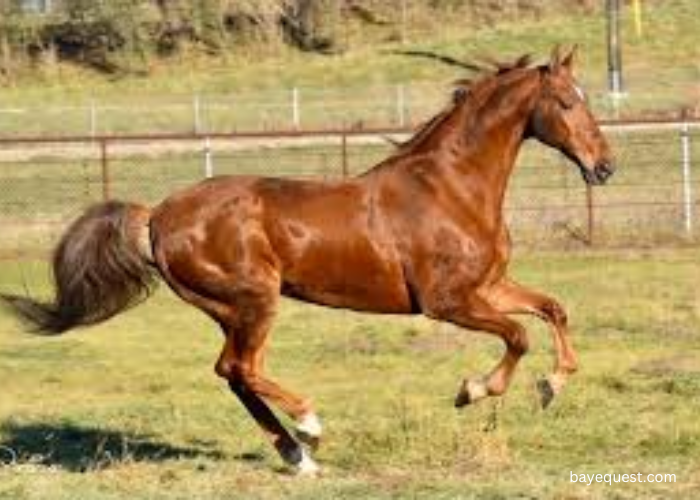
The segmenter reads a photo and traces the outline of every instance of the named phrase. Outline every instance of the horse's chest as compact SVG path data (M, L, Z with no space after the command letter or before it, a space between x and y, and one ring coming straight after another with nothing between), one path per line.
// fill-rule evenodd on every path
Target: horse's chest
M465 279L472 281L487 273L494 263L495 251L495 246L490 239L480 237L471 233L443 230L437 232L434 236L434 242L428 258L436 273L448 277Z

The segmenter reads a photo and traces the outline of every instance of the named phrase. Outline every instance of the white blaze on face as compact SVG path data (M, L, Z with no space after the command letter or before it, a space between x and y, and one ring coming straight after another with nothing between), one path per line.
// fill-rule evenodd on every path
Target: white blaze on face
M573 87L576 93L582 101L586 101L586 97L584 91L577 85L573 85Z

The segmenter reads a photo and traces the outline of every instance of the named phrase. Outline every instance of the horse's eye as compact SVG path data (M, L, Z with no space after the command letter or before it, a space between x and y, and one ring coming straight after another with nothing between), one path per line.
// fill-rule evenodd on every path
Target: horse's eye
M561 107L565 110L571 110L575 105L577 101L576 97L572 95L563 95L561 94L557 96L557 100Z
M453 101L455 104L459 104L464 101L467 97L468 96L468 92L467 88L459 87L454 90L453 95Z

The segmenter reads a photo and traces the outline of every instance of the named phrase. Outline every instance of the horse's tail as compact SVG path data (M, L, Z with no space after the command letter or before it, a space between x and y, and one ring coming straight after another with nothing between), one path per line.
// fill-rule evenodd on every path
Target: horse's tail
M52 269L55 285L55 298L49 302L41 302L28 297L1 294L2 299L21 318L25 320L38 332L48 334L59 334L77 327L100 323L146 299L150 295L157 276L157 269L153 264L148 226L150 219L150 210L144 206L116 201L110 201L92 206L66 230L53 254Z

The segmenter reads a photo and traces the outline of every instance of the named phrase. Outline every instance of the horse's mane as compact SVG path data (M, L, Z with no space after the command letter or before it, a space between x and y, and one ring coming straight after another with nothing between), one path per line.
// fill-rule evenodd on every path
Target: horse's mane
M449 57L450 65L461 67L477 73L469 78L462 78L453 82L452 99L446 108L418 127L410 138L403 142L396 143L396 150L393 156L404 153L409 152L423 142L430 134L434 130L452 115L454 111L467 101L467 97L474 92L476 88L496 78L518 69L525 69L531 66L532 59L530 54L524 54L513 61L505 62L482 56L477 62L464 62ZM407 55L426 57L444 62L445 57L428 52L421 52L413 51Z

